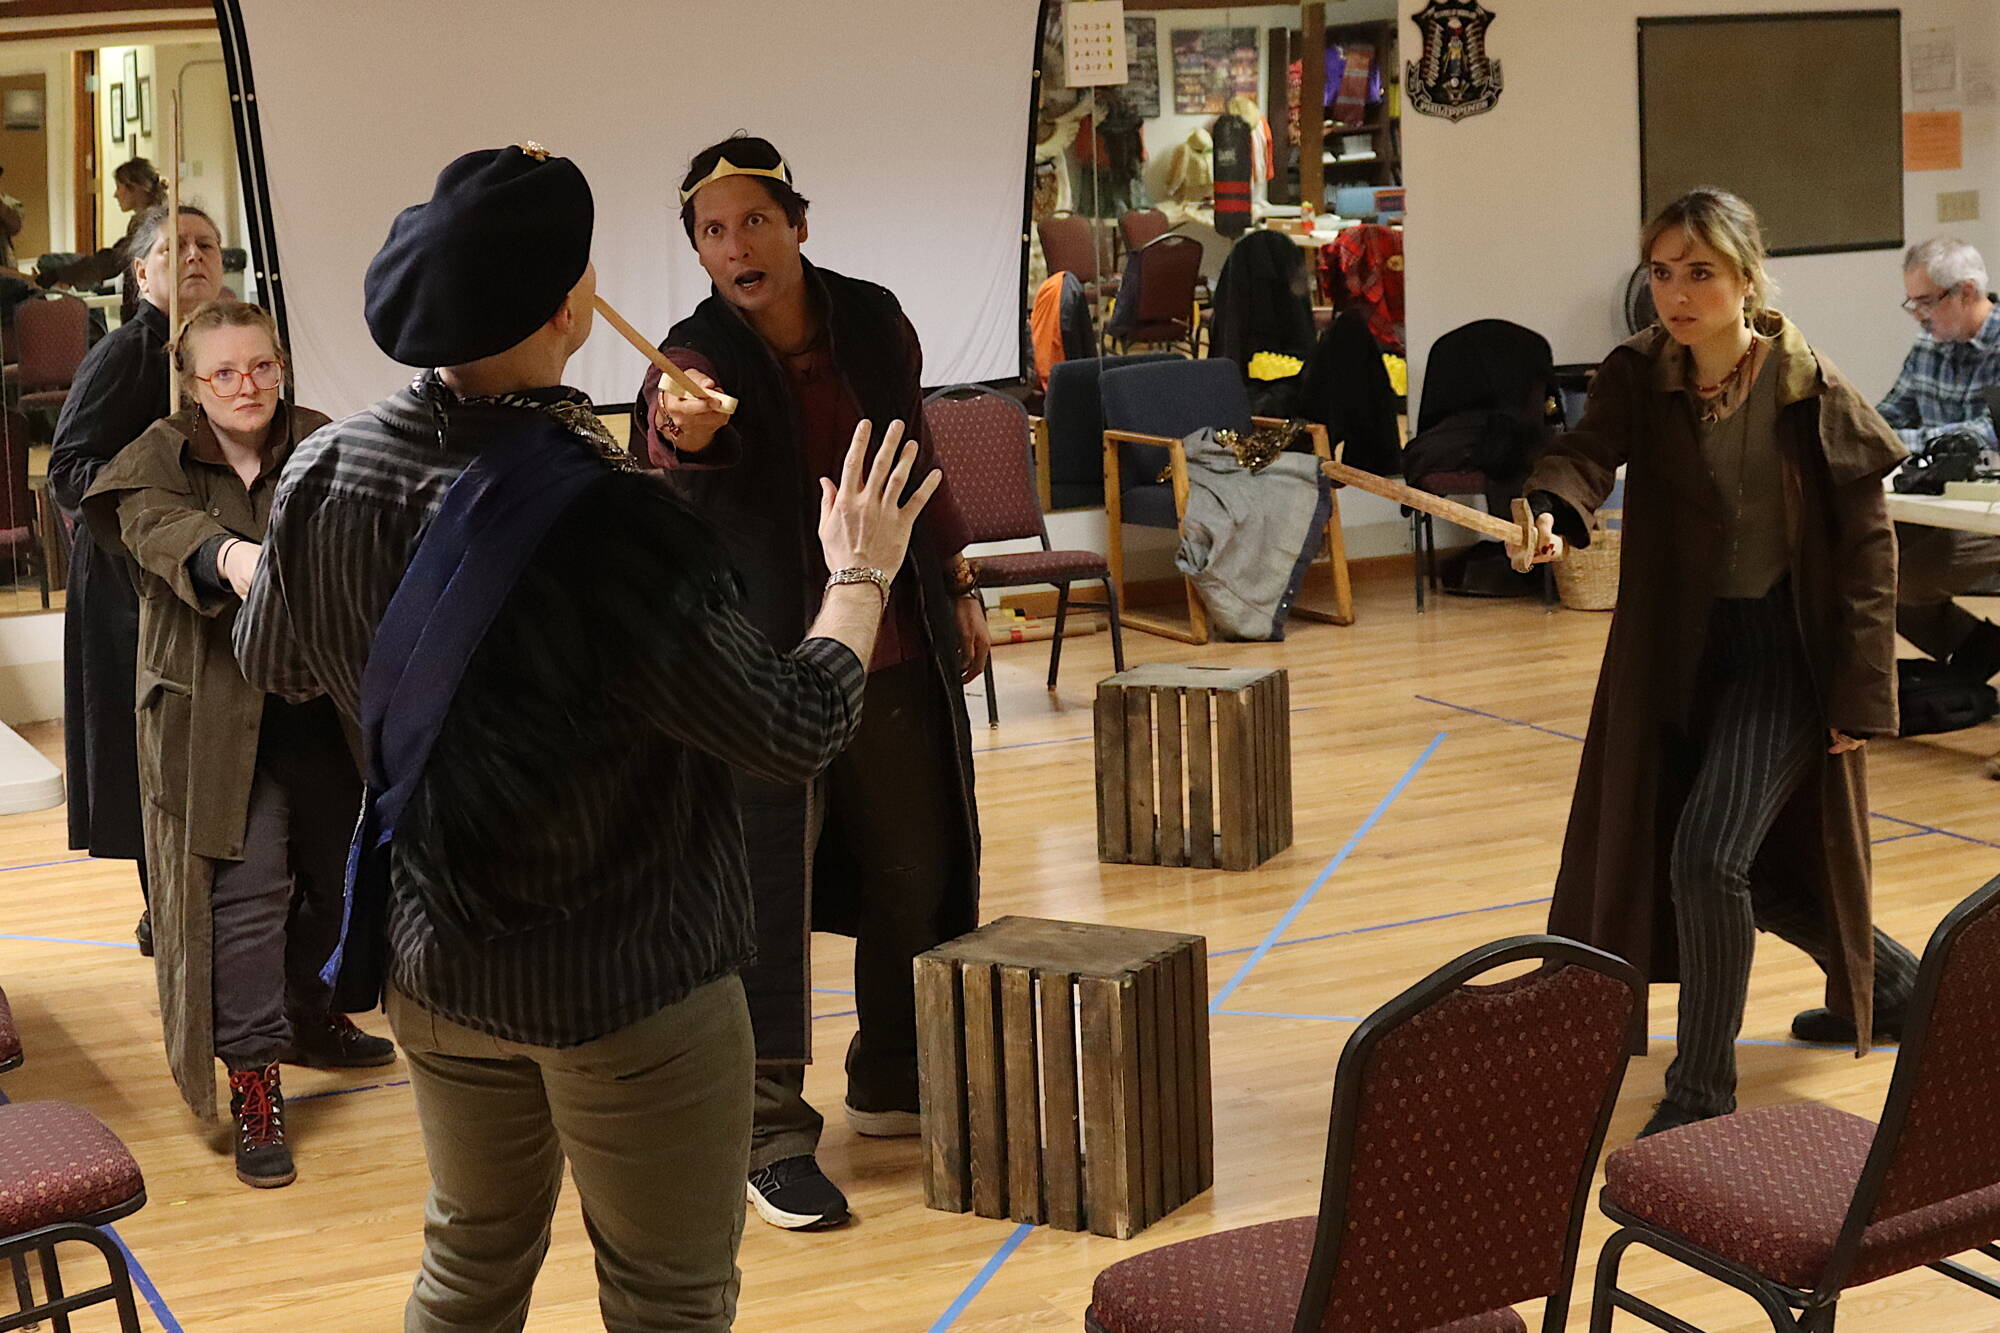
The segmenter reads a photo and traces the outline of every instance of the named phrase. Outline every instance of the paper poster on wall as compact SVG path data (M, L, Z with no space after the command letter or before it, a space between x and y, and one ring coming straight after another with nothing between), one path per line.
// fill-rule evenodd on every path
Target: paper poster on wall
M1957 170L1963 167L1963 117L1959 111L1942 112L1909 112L1904 115L1904 167L1905 171Z
M1257 32L1254 27L1173 30L1171 38L1174 56L1176 114L1222 115L1233 96L1257 97L1259 93Z
M1072 88L1119 85L1126 81L1127 69L1122 0L1068 0L1064 7L1065 31L1065 83Z
M1955 29L1935 28L1914 32L1908 39L1907 54L1910 91L1917 96L1931 101L1944 100L1957 88L1958 50Z
M1127 64L1127 80L1124 92L1126 107L1142 119L1158 117L1161 113L1160 66L1157 45L1157 21L1152 17L1128 16L1124 18Z
M1969 107L1991 107L2000 104L2000 63L1990 57L1967 54L1962 65L1963 103Z

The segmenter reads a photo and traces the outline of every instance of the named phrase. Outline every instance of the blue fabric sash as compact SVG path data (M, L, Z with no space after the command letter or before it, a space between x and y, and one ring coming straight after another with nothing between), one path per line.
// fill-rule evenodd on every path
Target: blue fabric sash
M361 721L366 763L364 799L347 866L341 939L322 976L337 987L341 1009L373 1008L387 971L386 910L390 889L390 853L399 820L419 782L471 658L542 539L563 511L590 483L608 475L608 469L556 421L544 418L529 430L486 448L453 484L430 522L377 629L361 682Z

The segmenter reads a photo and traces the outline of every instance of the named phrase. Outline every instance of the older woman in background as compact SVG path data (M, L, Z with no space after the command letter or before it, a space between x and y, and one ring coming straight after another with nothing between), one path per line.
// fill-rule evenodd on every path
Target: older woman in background
M259 307L222 300L197 308L171 350L188 406L147 430L100 472L83 506L100 539L121 540L138 564L140 646L138 735L163 1025L173 1074L192 1110L215 1114L214 1057L228 1070L238 1178L257 1188L289 1184L296 1174L284 1129L279 1060L331 1067L386 1064L395 1058L391 1043L364 1033L332 1008L331 989L319 976L339 937L347 845L358 808L360 783L336 714L328 700L291 705L249 686L236 664L231 639L236 612L255 572L279 470L299 441L328 420L320 413L281 402L286 370L271 317Z
M139 614L128 557L116 543L102 548L79 521L73 541L65 614L64 707L70 846L101 858L138 861L142 895L147 892L133 710ZM90 351L77 372L58 421L49 468L50 489L68 517L78 519L83 498L107 463L169 410L167 312L171 267L166 208L153 208L138 219L130 283L143 296L136 313ZM221 276L221 239L211 219L198 208L181 207L179 293L183 308L190 310L217 294ZM152 954L151 923L142 915L137 932L142 953Z

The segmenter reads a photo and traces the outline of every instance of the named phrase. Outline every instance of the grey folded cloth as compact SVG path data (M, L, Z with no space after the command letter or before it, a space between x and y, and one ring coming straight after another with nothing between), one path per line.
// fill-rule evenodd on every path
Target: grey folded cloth
M1237 640L1283 640L1287 612L1316 554L1330 509L1330 487L1312 454L1283 454L1255 473L1241 466L1233 453L1216 442L1214 429L1203 428L1185 437L1190 489L1175 565L1193 580L1218 637Z

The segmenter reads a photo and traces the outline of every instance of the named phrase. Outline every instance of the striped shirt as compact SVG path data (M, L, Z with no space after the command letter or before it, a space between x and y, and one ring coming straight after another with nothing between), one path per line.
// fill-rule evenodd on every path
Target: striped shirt
M858 725L865 672L844 644L813 638L782 656L739 614L740 586L714 550L714 536L654 478L606 470L544 538L472 661L393 845L389 981L431 1011L503 1039L544 1046L576 1045L616 1030L745 965L754 952L750 894L732 768L777 783L803 784L835 757ZM425 400L407 390L304 441L284 471L257 580L236 624L237 656L252 683L294 701L326 693L352 724L359 719L361 677L377 625L428 520L477 449L532 408L459 405L446 432ZM422 908L427 894L473 899L505 928L469 940L441 938Z
M1893 387L1877 409L1911 451L1920 455L1930 440L1949 429L1966 430L1979 436L1988 450L1996 448L1996 426L1982 390L2000 385L2000 305L1995 308L1972 339L1965 341L1940 341L1922 334L1913 346Z

